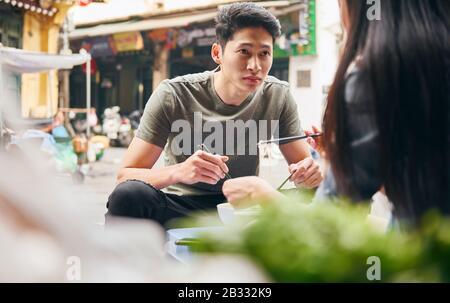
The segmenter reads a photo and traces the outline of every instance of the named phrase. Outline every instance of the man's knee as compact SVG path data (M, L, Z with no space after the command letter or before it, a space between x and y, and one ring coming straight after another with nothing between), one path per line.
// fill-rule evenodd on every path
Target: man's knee
M122 216L140 218L146 218L152 211L148 208L153 208L160 205L161 195L158 190L143 182L134 180L130 180L125 182L118 184L109 197L107 205L109 215L118 216Z

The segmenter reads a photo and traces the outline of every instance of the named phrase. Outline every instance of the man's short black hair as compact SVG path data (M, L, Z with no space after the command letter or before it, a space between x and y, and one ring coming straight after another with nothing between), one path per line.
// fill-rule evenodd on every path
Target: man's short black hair
M263 27L272 37L274 42L281 34L281 27L277 18L263 7L254 3L248 2L241 2L239 3L234 3L223 7L219 10L215 19L216 25L216 37L221 46L225 47L226 43L230 40L235 32L241 29L251 27Z

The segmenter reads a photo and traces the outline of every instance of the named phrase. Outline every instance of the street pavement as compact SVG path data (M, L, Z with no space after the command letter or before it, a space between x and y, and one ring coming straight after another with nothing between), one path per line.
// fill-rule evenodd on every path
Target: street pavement
M100 161L91 163L84 168L88 168L84 181L80 184L76 184L70 175L66 175L59 178L63 185L66 193L76 197L77 208L85 215L88 222L99 225L104 225L104 215L106 212L106 203L109 195L115 187L116 179L116 174L123 156L126 150L125 148L114 148L112 147L105 150L104 155Z

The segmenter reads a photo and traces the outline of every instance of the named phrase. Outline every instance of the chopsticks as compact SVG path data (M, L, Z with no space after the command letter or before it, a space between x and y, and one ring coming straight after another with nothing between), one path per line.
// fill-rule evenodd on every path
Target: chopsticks
M285 180L277 189L277 191L280 191L282 188L289 180L296 172L298 170L294 170Z
M314 133L316 134L297 136L287 137L270 140L262 141L259 142L258 145L273 143L286 143L290 141L299 140L308 138L312 138L322 136L322 133ZM296 172L298 170L294 170L284 181L277 189L277 191L281 190L282 188L290 179Z
M199 243L199 240L195 238L183 238L175 241L175 245L180 246L192 246Z
M277 143L278 142L279 144L286 143L290 141L299 140L308 138L312 138L322 136L323 133L314 133L316 134L297 136L287 137L269 140L262 141L258 142L258 145L265 144L273 143Z
M206 146L206 145L202 143L203 144L199 145L199 148L201 148L201 150L205 150L207 152L214 155ZM232 179L232 178L228 173L224 172L225 175L227 179Z

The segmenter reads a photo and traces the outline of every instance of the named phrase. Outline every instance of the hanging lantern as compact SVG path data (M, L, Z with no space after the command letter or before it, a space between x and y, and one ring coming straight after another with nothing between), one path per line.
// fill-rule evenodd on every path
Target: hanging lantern
M46 10L50 8L52 6L53 2L52 0L39 0L39 4L42 8Z
M91 0L77 0L77 3L78 5L84 7L82 6L86 6L90 4L91 2Z

